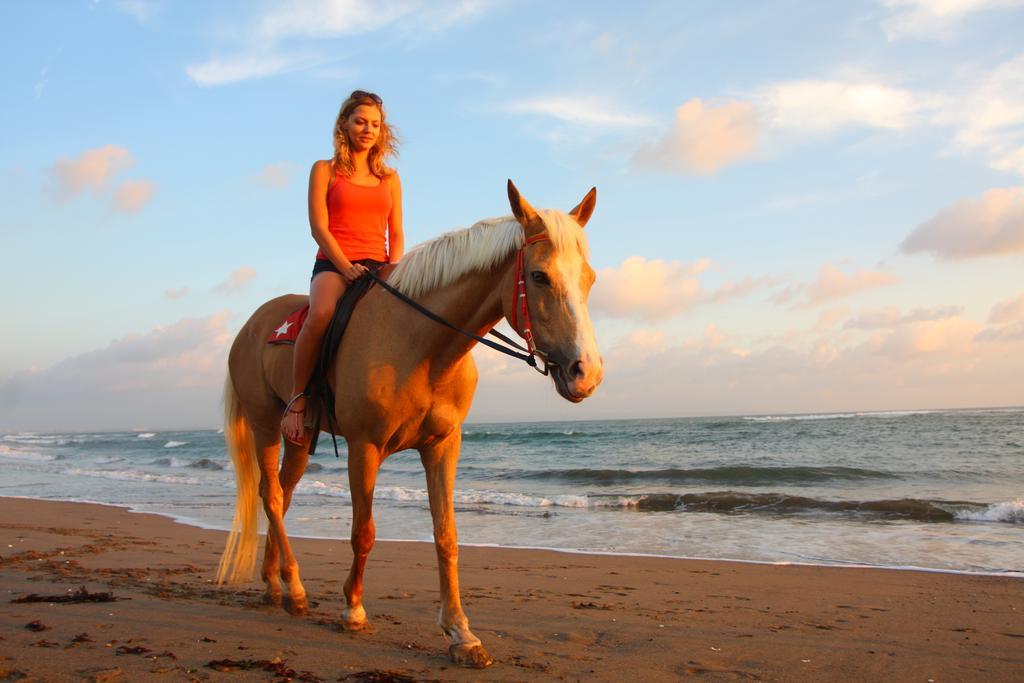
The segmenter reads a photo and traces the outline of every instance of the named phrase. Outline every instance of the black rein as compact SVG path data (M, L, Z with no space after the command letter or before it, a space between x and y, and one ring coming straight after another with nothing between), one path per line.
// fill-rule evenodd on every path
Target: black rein
M430 319L500 352L523 361L543 375L548 375L548 366L547 362L538 368L536 356L529 353L527 349L510 338L494 329L488 333L514 348L507 347L463 329L457 326L428 309L404 294L380 278L373 272L366 273L372 280L394 296Z

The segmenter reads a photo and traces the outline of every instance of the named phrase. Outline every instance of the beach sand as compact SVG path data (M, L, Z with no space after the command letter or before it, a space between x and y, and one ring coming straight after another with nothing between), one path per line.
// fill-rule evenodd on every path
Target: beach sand
M345 633L339 626L343 584L351 556L348 541L295 539L295 546L312 609L307 617L291 617L280 609L259 604L260 584L219 589L212 580L226 534L109 506L0 498L1 680L311 680L675 680L688 677L721 680L816 681L826 680L1011 681L1024 679L1024 579L876 569L763 565L731 562L587 555L548 551L463 547L460 554L462 597L472 627L496 661L484 671L459 669L449 662L446 643L437 626L438 580L432 544L378 541L367 566L365 604L373 626L371 632ZM65 595L83 586L91 593L111 592L117 601L76 603L11 602L28 594ZM229 665L211 666L217 660L241 662Z

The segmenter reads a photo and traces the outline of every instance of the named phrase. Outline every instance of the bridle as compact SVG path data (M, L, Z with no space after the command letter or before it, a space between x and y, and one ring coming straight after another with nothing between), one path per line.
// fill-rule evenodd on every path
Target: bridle
M374 282L399 299L425 316L478 342L495 350L523 361L543 375L548 375L553 364L548 359L548 354L537 348L534 338L530 321L525 279L525 258L524 251L526 247L541 241L549 240L547 233L540 233L527 238L516 254L516 261L513 276L513 289L510 321L513 328L526 342L525 348L520 344L494 329L490 330L490 334L513 348L507 347L463 329L455 325L404 294L380 278L372 271L367 271L367 276Z
M510 321L513 329L525 340L528 352L532 355L538 355L546 359L546 354L538 351L533 336L529 312L525 279L525 258L524 251L526 247L541 241L549 241L549 236L545 233L539 233L525 239L524 245L517 252L513 279L514 283L512 296L511 315ZM519 323L521 309L522 327Z

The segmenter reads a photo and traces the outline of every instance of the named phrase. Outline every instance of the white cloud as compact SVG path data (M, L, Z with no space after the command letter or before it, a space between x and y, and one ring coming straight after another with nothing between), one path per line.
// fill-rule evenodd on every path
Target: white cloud
M739 347L727 332L714 329L695 339L683 339L649 353L627 342L606 350L606 380L595 398L594 410L610 405L629 411L629 401L643 395L646 411L664 414L747 412L751 413L1012 405L1024 404L1024 386L1006 381L1007 376L1024 376L1024 335L989 341L978 339L981 324L953 315L931 320L913 320L916 314L897 311L898 324L872 332L866 340L846 339L843 332L825 336L816 331L785 343L749 351Z
M159 10L159 5L155 2L143 0L117 0L113 6L135 18L141 24L146 24L150 22Z
M698 275L708 268L710 261L702 260L692 264L686 264L676 261L648 260L641 256L630 256L617 268L607 268L599 271L597 280L591 294L590 306L596 312L618 317L634 317L650 320L661 320L683 313L696 303L701 293Z
M108 145L103 147L87 150L75 158L61 157L49 167L48 172L53 184L53 195L56 202L60 204L74 198L88 190L96 197L110 196L112 209L117 212L130 214L139 212L153 196L157 185L153 181L141 179L125 180L112 190L110 186L114 177L135 164L134 158L126 148L118 145Z
M450 0L443 2L428 0L381 0L371 3L360 0L289 0L266 13L257 20L252 38L260 42L275 43L292 38L329 38L368 33L404 21L414 26L416 31L439 31L477 16L494 4L493 0Z
M425 0L380 0L371 3L359 0L289 0L266 11L238 31L240 48L236 54L216 57L186 66L186 74L198 84L204 86L217 86L321 67L336 60L317 51L309 40L337 38L373 32L391 26L407 26L412 36L441 31L477 16L494 3L487 0L452 0L442 3ZM296 54L283 46L290 41L303 43L305 52ZM337 75L340 71L332 69L330 75Z
M726 329L712 324L696 335L681 337L646 327L601 348L605 359L605 380L593 397L578 405L570 405L555 396L551 386L515 363L499 376L482 371L472 419L569 419L643 417L700 414L814 412L1024 404L1024 384L1007 381L1007 377L1024 376L1024 336L986 341L978 338L979 323L954 316L931 321L911 321L851 337L849 332L812 330L790 340L750 349ZM529 414L509 415L516 405L530 405ZM897 318L908 321L914 314L896 311ZM478 361L484 360L488 350L474 354Z
M572 124L597 127L643 127L651 124L651 119L642 114L628 113L620 106L589 96L559 96L530 98L509 102L499 106L500 110L508 112L548 116Z
M699 277L712 266L708 259L701 259L693 263L671 262L639 256L630 256L617 266L600 270L590 298L590 307L596 313L608 316L656 321L668 319L685 313L698 304L716 303L745 296L758 289L777 284L773 277L747 278L738 282L725 282L713 291L702 288Z
M942 320L960 315L963 310L961 306L945 306L929 309L914 309L908 313L903 313L896 307L890 307L865 311L861 312L858 316L848 319L844 324L844 329L873 330L883 328L890 328L909 323Z
M45 65L41 70L39 78L34 87L35 99L40 99L48 82L48 73L49 67Z
M736 101L726 102L716 106L707 106L697 97L680 106L676 111L673 126L659 142L641 149L634 158L638 163L668 170L710 174L749 155L755 149L758 132L755 112L751 103Z
M288 185L296 168L294 164L282 161L265 165L258 174L252 178L255 182L265 187L275 189L279 189Z
M911 38L927 39L946 35L955 30L958 24L970 16L984 11L1024 6L1024 0L881 0L881 5L890 11L882 21L882 28L889 40L897 40Z
M257 21L254 37L272 43L290 37L321 38L358 34L377 30L414 11L417 4L405 0L368 2L361 0L289 0L266 13Z
M696 97L677 108L672 123L654 144L640 145L633 157L635 163L675 172L709 174L750 156L758 150L781 147L802 139L832 135L849 130L871 130L886 134L927 131L946 136L947 151L962 154L981 154L993 169L1024 175L1024 53L979 73L975 68L950 75L939 89L904 83L908 79L898 73L874 73L848 65L823 76L779 81L752 90L741 99L709 105ZM656 121L650 116L591 95L530 97L500 105L501 111L548 116L577 128L624 130L655 127ZM809 197L798 201L814 201L821 198Z
M978 323L955 316L934 320L915 321L897 324L893 330L882 337L877 337L868 344L875 353L891 359L904 359L916 356L929 355L933 356L940 355L950 358L957 358L971 354L972 340L982 328Z
M863 128L885 131L931 130L948 134L948 150L960 154L982 154L993 169L1024 175L1024 57L1023 53L984 71L971 70L958 77L951 76L950 83L940 90L905 87L893 83L895 77L874 75L847 68L841 69L832 77L791 80L769 84L753 92L749 97L754 103L766 137L783 139L787 136L810 136L832 134L848 128Z
M420 31L424 29L433 32L442 31L454 25L471 20L482 14L493 6L499 4L500 0L452 0L446 3L432 2L425 2L422 6L421 14L415 19Z
M991 72L982 76L959 96L952 98L953 104L939 117L939 123L949 123L955 126L956 132L951 145L953 149L966 153L979 152L988 156L989 164L995 169L1024 175L1024 54L997 65Z
M759 289L776 286L781 282L780 278L767 276L747 277L737 282L725 282L716 289L706 294L705 299L709 302L715 303L746 296Z
M213 291L218 293L225 294L237 292L244 288L256 276L256 272L251 266L243 265L233 271L227 279L215 286Z
M773 297L773 301L781 304L793 302L796 307L813 307L835 300L845 298L866 290L892 285L899 280L890 274L874 270L864 270L847 274L834 265L825 263L821 266L817 280L812 283L793 286L787 288Z
M130 335L114 341L108 347L70 357L45 370L23 372L0 385L0 421L7 427L22 429L118 429L144 425L208 427L219 423L218 398L225 376L227 352L234 335L226 328L227 312L205 318L182 320L165 327L158 327L142 335Z
M131 214L138 213L151 199L156 189L156 183L146 180L125 180L114 190L113 205L114 209L121 213Z
M888 85L880 81L866 78L841 78L830 80L805 79L775 83L760 90L755 96L759 108L768 124L774 127L819 133L830 132L846 126L863 126L886 129L904 129L920 121L922 112L932 108L932 97Z
M988 343L1011 342L1024 341L1024 295L997 303L993 308L988 319L989 327L978 334L977 341Z
M623 344L645 353L662 352L668 348L670 340L668 336L665 332L653 329L641 328L634 330L626 335L623 340Z
M229 84L241 81L267 77L309 68L320 63L320 61L304 55L269 54L246 54L223 58L214 58L203 63L186 66L186 72L191 79L201 86L216 86Z
M986 256L1024 252L1024 187L990 189L979 199L963 199L939 211L936 215L913 230L901 244L901 250L908 253L930 252L943 259L954 260Z
M996 304L991 311L988 322L991 324L1002 324L1020 320L1024 320L1024 293L1021 296L1003 301Z
M134 165L134 159L127 149L118 145L109 145L85 151L76 158L61 157L50 166L49 172L55 183L55 198L61 204L88 189L98 196L106 190L110 179L118 173Z
M165 290L164 294L166 298L173 300L181 299L188 295L189 291L188 287L181 287L181 288Z
M998 326L989 327L983 330L976 336L975 340L982 343L1009 343L1024 342L1024 321L1017 321L1019 322Z

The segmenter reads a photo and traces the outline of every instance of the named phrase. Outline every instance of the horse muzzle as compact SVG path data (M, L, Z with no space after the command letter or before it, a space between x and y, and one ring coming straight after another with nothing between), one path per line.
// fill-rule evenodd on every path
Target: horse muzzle
M578 403L592 395L604 378L603 361L599 360L595 363L588 363L581 359L566 363L553 358L549 359L551 373L557 393L570 402Z

